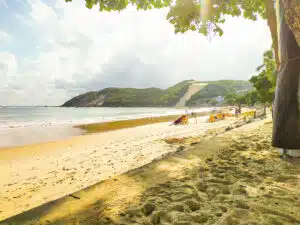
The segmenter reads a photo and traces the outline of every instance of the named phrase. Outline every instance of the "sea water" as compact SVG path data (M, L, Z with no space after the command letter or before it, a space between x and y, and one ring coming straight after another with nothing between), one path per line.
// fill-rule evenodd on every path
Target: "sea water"
M148 108L120 107L110 108L106 107L90 108L77 108L53 107L12 106L10 107L0 107L0 129L7 128L27 127L37 125L43 126L56 125L81 124L119 120L134 119L136 118L151 117L169 115L177 115L185 113L187 111L200 112L209 111L209 108L201 108L192 110L171 108Z
M112 121L149 117L163 116L168 115L176 115L183 114L187 112L201 112L210 111L210 108L187 109L165 108L150 108L120 107L110 108L106 107L90 108L81 108L49 107L18 106L11 106L7 107L0 107L0 147L8 147L57 140L77 135L81 135L83 131L73 127L74 125Z

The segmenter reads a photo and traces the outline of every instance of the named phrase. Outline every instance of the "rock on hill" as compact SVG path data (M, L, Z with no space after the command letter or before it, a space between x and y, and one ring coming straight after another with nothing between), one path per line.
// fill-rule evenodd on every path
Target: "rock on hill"
M201 82L190 80L186 80L166 89L152 88L141 89L131 88L106 88L102 90L90 92L76 96L63 104L62 107L170 107L177 106L175 107L191 106L196 104L198 99L204 98L212 98L225 95L229 91L239 91L244 89L251 88L251 84L247 81L223 81Z

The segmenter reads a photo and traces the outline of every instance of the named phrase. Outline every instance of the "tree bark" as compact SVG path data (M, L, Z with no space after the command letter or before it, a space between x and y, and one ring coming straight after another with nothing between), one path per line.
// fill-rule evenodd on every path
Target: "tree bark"
M279 148L300 150L300 105L298 97L300 77L300 65L299 61L300 57L300 49L293 33L289 26L286 22L285 17L286 9L283 4L283 0L278 0L278 10L280 18L279 17L280 26L279 37L280 59L280 69L278 73L274 103L273 114L273 132L272 145Z
M265 0L266 11L267 23L270 30L271 35L273 44L274 51L277 70L279 69L279 58L278 43L277 24L276 17L276 13L274 4L273 0Z

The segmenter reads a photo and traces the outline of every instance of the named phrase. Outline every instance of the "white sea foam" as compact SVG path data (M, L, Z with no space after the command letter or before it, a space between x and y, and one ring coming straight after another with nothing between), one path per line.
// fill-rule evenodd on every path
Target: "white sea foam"
M123 120L141 118L183 114L187 112L206 112L211 110L210 108L188 109L158 108L69 108L47 107L8 107L4 108L0 108L0 130L24 127L40 126L43 127L56 126L73 125L94 123L103 122Z
M154 117L170 115L176 115L194 112L206 112L212 110L208 108L194 109L190 110L169 108L69 108L47 107L9 107L5 108L0 108L0 147L5 147L29 144L43 142L53 141L67 138L72 136L81 135L84 131L74 128L74 125L123 120L150 117ZM206 117L202 117L200 121L208 119Z

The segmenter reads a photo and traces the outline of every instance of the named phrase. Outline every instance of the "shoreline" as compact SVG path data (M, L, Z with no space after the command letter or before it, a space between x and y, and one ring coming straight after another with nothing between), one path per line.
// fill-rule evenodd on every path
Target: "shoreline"
M152 118L160 117L181 115L188 111L193 111L197 113L209 112L211 108L209 107L189 109L190 108L161 108L165 110L157 113L155 110L160 109L158 108L146 107L132 108L124 107L120 107L120 109L137 109L138 113L137 114L126 111L120 114L113 113L110 115L108 114L102 115L100 110L99 114L95 114L95 112L92 112L92 115L88 115L79 119L78 117L71 117L73 116L62 119L63 118L59 118L59 120L53 120L53 117L49 118L41 118L39 119L18 121L4 119L0 125L0 130L12 129L25 128L36 126L46 127L53 126L74 126L84 124L90 124L106 122L112 122L117 121L138 119L149 118L154 117ZM78 109L82 110L97 109L107 109L114 110L119 108L103 107L105 108L93 107L82 107L70 108L68 107L64 109L74 110ZM154 111L139 111L142 109L153 109ZM4 113L10 113L9 111ZM109 111L105 113L110 113ZM220 109L223 107L219 107Z
M48 143L70 139L70 138L85 135L96 133L101 133L143 126L160 123L172 122L181 115L171 115L169 116L165 116L149 117L134 119L111 121L108 122L92 123L73 125L54 125L46 127L36 126L26 127L22 127L14 129L6 129L0 130L1 143L0 147L0 151L7 149L18 147L24 147L39 144ZM197 114L198 118L208 115L208 113L205 112ZM192 120L195 118L191 118Z
M142 126L166 122L172 122L183 114L175 114L173 115L167 115L163 116L155 115L151 117L141 117L125 119L97 122L83 123L77 122L74 124L48 124L40 125L40 124L29 126L19 127L0 129L0 151L4 149L24 146L58 141L70 138L87 134L105 132ZM206 111L201 112L196 112L197 117L207 116L210 112Z

